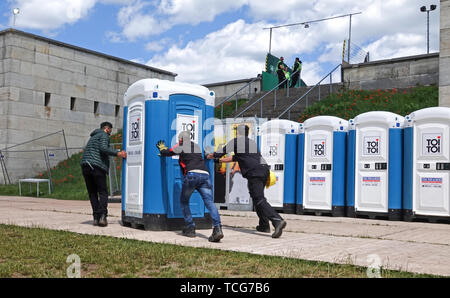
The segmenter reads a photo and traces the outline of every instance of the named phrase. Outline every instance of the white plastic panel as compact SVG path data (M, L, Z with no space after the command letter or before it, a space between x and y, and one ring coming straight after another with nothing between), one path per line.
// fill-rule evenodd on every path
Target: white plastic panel
M355 162L357 174L355 176L355 211L378 212L384 213L388 211L388 164L389 154L388 150L389 146L389 126L378 124L378 128L370 123L356 126L356 158Z
M265 133L267 134L262 134L260 139L261 143L261 153L268 165L270 165L271 169L275 174L277 178L277 183L265 191L265 196L267 200L272 207L283 207L284 191L284 175L285 153L285 135L278 133Z
M303 205L305 209L331 210L332 202L332 171L331 167L333 162L333 127L329 126L324 126L308 129L305 132L305 159L304 182ZM327 165L330 167L327 169Z
M419 215L444 216L450 216L449 187L449 182L450 169L447 168L450 162L449 145L449 131L450 119L429 119L424 119L414 124L414 164L413 189L413 211Z
M127 125L127 150L126 175L125 186L126 190L125 209L126 216L142 218L143 214L143 167L144 159L145 113L144 104L146 100L142 97L133 99L128 108Z

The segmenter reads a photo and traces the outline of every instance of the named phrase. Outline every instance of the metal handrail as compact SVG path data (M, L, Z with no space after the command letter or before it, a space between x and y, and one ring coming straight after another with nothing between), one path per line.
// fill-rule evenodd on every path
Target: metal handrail
M215 106L215 108L221 106L221 119L223 119L223 104L233 97L237 95L240 91L250 86L252 83L261 78L259 74L258 75L258 76L254 78L249 82L245 85L239 89L231 95L226 98L220 103ZM236 106L235 111L237 111L237 103L238 99L236 97ZM249 93L250 95L250 92Z
M278 90L278 87L283 84L287 81L289 81L289 78L287 78L281 82L270 90L265 94L256 100L250 105L244 109L244 110L237 114L234 118L235 119L239 117L249 109L259 102L262 101L263 98L274 91ZM301 70L302 69L298 69L298 70L292 73L291 76L295 74ZM289 97L289 84L287 84L288 95ZM262 105L261 108L261 113L260 117L262 117ZM276 106L276 98L275 96L275 101L274 106Z
M304 98L318 86L320 85L320 83L333 73L337 69L342 65L340 64L339 64L331 71L326 75L315 85L309 90L299 98L286 109L280 114L279 114L277 118L279 118L287 112L300 101ZM330 81L330 85L331 87L331 83ZM319 89L320 91L320 88Z

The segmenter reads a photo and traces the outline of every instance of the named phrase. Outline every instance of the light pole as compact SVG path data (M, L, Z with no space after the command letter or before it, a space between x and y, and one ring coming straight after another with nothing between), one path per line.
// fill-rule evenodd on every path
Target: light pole
M435 10L437 6L435 5L430 5L430 9L427 9L426 6L422 6L420 9L421 12L427 12L427 54L429 54L429 12Z
M352 15L357 15L363 13L361 12L356 12L358 13L354 13L343 15L337 16L321 19L308 21L299 23L295 23L284 25L275 26L266 28L262 28L265 30L269 29L270 30L269 49L269 55L271 52L272 30L273 29L284 27L288 27L300 25L303 25L305 29L309 28L311 23L320 22L338 18L346 17L348 16L350 17L349 34L349 40L351 37L351 19ZM349 45L349 49L350 51L350 47Z
M13 11L13 27L15 27L16 19L16 15L19 14L20 11L19 8L14 8Z

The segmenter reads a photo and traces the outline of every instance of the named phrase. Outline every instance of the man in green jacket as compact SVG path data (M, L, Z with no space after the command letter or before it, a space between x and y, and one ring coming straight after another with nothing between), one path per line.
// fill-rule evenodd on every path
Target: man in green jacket
M92 132L89 140L85 148L83 156L81 161L82 173L84 177L90 200L93 211L94 223L95 226L107 226L107 207L108 195L106 178L109 168L109 156L118 156L125 159L127 155L125 151L121 151L119 152L109 147L110 143L110 139L109 137L112 131L112 124L108 122L103 122L100 127Z

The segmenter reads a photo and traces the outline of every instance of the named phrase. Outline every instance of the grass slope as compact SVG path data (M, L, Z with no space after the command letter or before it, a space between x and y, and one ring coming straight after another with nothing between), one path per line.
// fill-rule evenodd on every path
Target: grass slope
M67 277L66 273L70 263L65 262L69 255L75 254L80 257L81 265L81 277L206 277L250 277L273 278L284 277L288 278L309 277L367 277L367 268L350 265L342 265L281 257L254 255L246 253L187 247L102 236L85 235L69 232L51 230L39 228L28 228L6 225L0 225L0 238L2 242L0 249L0 278L11 277ZM430 277L430 276L381 269L381 277L405 278L410 277Z

